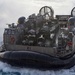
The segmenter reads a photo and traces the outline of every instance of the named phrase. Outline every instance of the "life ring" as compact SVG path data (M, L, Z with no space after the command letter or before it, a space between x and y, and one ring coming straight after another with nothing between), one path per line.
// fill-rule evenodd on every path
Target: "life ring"
M10 38L10 42L12 45L15 41L15 39L12 35Z

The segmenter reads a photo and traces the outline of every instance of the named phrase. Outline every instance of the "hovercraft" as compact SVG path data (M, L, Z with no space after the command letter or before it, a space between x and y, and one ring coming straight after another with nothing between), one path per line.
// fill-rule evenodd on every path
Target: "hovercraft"
M3 44L0 48L3 48L1 49L0 50L0 60L1 60L8 63L13 64L26 66L30 66L34 67L35 66L39 68L43 67L44 68L69 68L73 66L74 66L75 62L75 55L74 57L75 50L74 37L75 39L74 28L73 26L73 31L68 28L67 26L68 22L71 27L71 23L69 22L75 22L75 18L73 17L74 18L67 20L72 16L70 15L56 15L56 17L54 17L54 12L52 8L47 6L43 6L39 11L38 15L33 14L28 17L27 20L25 17L21 17L18 19L18 23L16 26L14 23L10 24L8 24L8 28L5 28L3 36ZM62 28L62 25L66 27L64 28Z

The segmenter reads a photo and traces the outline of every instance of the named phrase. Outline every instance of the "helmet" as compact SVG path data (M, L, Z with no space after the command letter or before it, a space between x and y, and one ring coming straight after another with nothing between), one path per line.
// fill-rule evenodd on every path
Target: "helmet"
M24 23L26 18L24 17L20 17L18 20L19 25L20 24L23 24Z
M71 17L68 19L68 23L71 25L75 25L75 17Z

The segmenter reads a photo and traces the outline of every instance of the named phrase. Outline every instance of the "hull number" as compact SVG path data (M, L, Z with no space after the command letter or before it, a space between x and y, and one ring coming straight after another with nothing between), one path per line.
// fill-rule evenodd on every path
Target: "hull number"
M31 47L27 47L27 50L31 50Z

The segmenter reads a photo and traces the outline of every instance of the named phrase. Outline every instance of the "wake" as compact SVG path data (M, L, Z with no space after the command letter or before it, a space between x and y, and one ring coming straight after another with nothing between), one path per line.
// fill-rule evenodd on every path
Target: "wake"
M0 61L0 75L2 74L3 75L75 75L75 66L69 69L62 69L54 71L55 70L44 70L44 71L36 69L27 68L23 67L25 68L15 67L14 67L6 63Z

